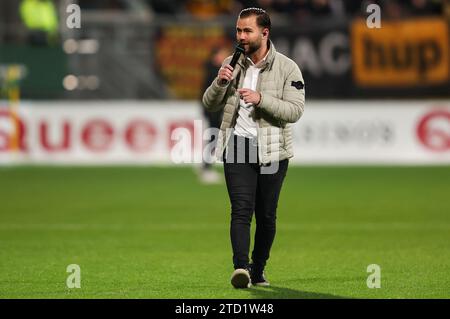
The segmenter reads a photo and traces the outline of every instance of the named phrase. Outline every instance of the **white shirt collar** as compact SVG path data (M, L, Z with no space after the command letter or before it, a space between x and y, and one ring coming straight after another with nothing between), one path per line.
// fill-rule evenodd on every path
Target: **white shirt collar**
M250 58L251 57L247 57L248 60L250 61L251 65L256 67L260 68L262 65L266 60L268 56L269 52L269 49L263 59L256 64L254 63L253 62Z

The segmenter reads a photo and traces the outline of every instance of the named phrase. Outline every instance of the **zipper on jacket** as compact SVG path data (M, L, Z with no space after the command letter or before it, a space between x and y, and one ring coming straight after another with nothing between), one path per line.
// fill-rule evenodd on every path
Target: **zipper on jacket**
M260 138L261 136L260 119L258 118L256 122L257 122L257 132L258 150L258 154L260 165L264 164L263 163L262 150L261 144L262 145ZM262 74L265 69L265 68L260 71L258 78L256 89L257 92L260 92L260 90ZM256 105L255 107L255 113L256 111Z

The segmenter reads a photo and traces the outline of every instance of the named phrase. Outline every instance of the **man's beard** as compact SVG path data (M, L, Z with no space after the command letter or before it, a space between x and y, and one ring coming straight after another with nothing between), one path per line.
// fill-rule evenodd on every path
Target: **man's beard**
M248 56L254 53L258 50L259 50L261 46L261 42L249 42L248 44L248 48L245 52L245 55Z

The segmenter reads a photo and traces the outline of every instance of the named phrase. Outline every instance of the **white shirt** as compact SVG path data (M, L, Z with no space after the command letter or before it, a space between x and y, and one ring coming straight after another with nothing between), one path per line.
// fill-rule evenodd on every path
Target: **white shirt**
M241 98L240 101L240 106L234 132L234 134L240 136L248 138L257 138L257 124L251 116L254 108L253 104L249 103L246 104ZM267 59L268 51L266 55L256 66L250 58L247 58L251 64L247 70L246 73L243 84L243 88L247 88L255 91L256 89L260 71L261 70L260 65Z

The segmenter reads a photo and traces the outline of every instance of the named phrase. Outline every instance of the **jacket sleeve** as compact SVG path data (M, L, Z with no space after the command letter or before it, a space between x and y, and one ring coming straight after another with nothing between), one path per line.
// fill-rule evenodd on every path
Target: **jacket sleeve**
M210 111L214 112L223 109L226 103L227 89L228 91L229 84L225 85L220 85L218 82L218 77L216 77L211 84L206 90L203 95L202 101L205 108ZM222 65L228 64L230 60L230 56L226 59L225 59Z
M292 70L285 79L284 84L282 98L280 99L261 91L261 98L260 102L257 106L275 118L290 123L295 123L300 119L304 111L305 97L305 92L304 81L299 67L294 63Z

